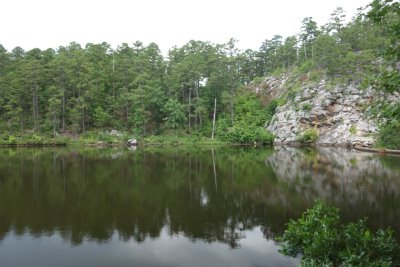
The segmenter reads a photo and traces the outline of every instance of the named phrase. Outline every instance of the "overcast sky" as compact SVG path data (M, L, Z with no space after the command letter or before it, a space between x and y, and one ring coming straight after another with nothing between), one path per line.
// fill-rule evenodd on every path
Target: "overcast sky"
M97 43L105 41L115 47L123 42L131 44L138 39L145 43L156 42L164 52L175 45L180 46L192 39L222 43L227 42L232 37L239 40L238 46L242 49L248 48L258 49L262 41L276 34L280 34L284 37L298 33L302 19L311 16L321 25L325 24L333 10L339 6L344 8L349 19L356 14L357 8L367 5L371 0L235 0L98 0L2 0L0 6L1 10L0 21L0 42L7 50L11 50L16 46L20 46L26 50L38 47L42 49L53 48L75 41L83 45L89 42Z

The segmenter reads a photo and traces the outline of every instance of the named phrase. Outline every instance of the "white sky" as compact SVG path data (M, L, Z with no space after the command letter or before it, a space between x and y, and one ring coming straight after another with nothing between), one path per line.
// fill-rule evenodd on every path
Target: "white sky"
M298 33L303 18L311 16L317 21L320 26L326 23L332 12L336 7L340 6L344 8L349 19L356 14L357 8L367 5L373 0L218 0L88 0L2 0L0 4L0 43L9 51L18 45L27 50L38 47L42 49L53 48L75 41L83 45L89 42L97 43L105 41L115 47L123 42L131 44L138 39L146 44L153 42L157 43L164 52L175 45L180 46L192 39L220 43L226 42L232 37L239 40L238 46L242 49L258 49L262 42L276 34L280 34L284 37Z

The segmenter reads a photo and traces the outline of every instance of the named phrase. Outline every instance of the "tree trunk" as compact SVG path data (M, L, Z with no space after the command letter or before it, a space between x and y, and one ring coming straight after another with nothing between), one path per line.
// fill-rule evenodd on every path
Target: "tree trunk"
M32 89L33 93L32 100L33 121L34 125L34 132L38 131L37 130L38 111L38 103L37 88L37 84L35 83L34 87Z
M53 116L53 137L56 137L56 123L57 117L55 113Z
M22 132L24 130L23 119L23 112L20 112L20 126Z
M191 96L192 90L190 87L189 92L189 102L188 115L188 119L189 135L191 132Z
M85 109L83 106L82 112L83 110L82 123L82 133L86 132L85 131Z
M314 48L312 44L311 46L311 58L313 62L314 60Z
M233 101L234 101L233 91L233 87L231 87L230 94L231 94L230 105L230 114L231 124L233 127L234 121L234 105Z
M36 131L36 119L35 104L35 97L33 94L32 99L32 108L33 124L33 129L35 133Z
M201 114L199 114L199 120L200 128L202 125L202 121Z
M214 108L213 119L212 134L212 139L214 139L215 129L216 112L217 99L216 97L215 99Z
M64 134L65 128L65 89L63 88L62 104L62 131Z

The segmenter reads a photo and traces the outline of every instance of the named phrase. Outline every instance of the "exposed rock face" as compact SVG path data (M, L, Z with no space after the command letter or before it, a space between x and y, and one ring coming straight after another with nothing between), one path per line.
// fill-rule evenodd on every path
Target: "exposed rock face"
M268 95L270 99L279 97L286 91L285 89L285 85L287 81L287 79L284 75L280 77L268 77L260 84L254 88L255 93L260 94Z
M327 88L325 81L321 81L318 85L311 87L303 87L301 91L296 95L292 101L288 101L285 105L278 107L269 125L266 125L267 130L274 134L276 143L296 143L298 139L306 129L315 128L319 135L317 142L320 145L338 145L351 146L356 145L370 147L375 141L375 135L378 130L377 122L367 116L366 111L369 105L376 101L400 102L400 97L397 95L384 96L384 92L379 92L370 88L362 90L351 85L343 87L336 87L332 89Z

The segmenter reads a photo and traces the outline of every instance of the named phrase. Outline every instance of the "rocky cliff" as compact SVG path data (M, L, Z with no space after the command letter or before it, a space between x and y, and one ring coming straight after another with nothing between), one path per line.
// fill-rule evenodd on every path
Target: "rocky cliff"
M286 97L286 103L278 107L275 114L270 122L266 126L267 130L275 135L275 143L281 143L288 144L298 142L300 136L308 129L314 129L318 134L317 145L351 146L355 145L364 146L370 146L374 144L378 127L378 121L369 115L371 106L378 102L395 103L400 102L400 95L396 93L389 95L371 88L362 89L356 85L337 86L329 85L323 80L316 84L312 85L303 84L299 89L292 91L290 98L287 93L290 86L287 78L283 76L279 78L267 78L260 85L255 88L255 92L259 94L263 94L270 99Z

